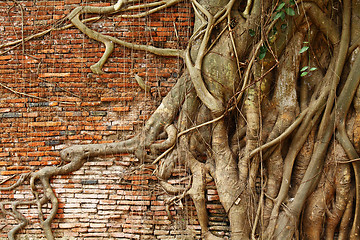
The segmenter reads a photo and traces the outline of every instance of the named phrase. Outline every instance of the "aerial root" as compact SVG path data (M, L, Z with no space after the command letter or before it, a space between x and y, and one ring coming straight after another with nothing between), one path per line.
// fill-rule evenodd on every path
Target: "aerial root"
M334 203L332 209L328 209L327 214L328 219L326 229L326 239L334 239L335 231L343 215L349 200L351 184L350 173L350 164L340 164L337 169L335 173L335 198Z
M169 0L163 1L165 0L159 0L161 1L136 5L134 6L130 6L124 9L124 11L131 10L149 9L149 8L151 9L138 14L128 15L122 15L123 17L128 18L139 18L144 17L161 10L165 8L169 7L181 1L182 0ZM119 7L118 11L120 9ZM115 7L116 9L116 4Z
M152 143L150 147L151 153L155 155L159 153L159 151L167 149L175 145L177 137L177 130L173 123L169 125L164 128L164 129L167 134L167 138L168 137L165 141L158 143Z
M150 86L146 85L142 77L141 77L136 74L135 75L134 77L135 79L139 85L141 89L142 89L146 92L150 92L151 88Z
M264 214L263 212L264 220L264 224L265 228L268 225L271 213L274 203L274 199L277 195L279 190L282 176L281 170L283 166L283 158L281 154L281 148L277 147L273 153L272 153L267 162L268 162L267 167L268 174L268 178L266 190L266 195L267 197L264 204Z
M330 114L333 106L329 91L336 91L337 86L330 90L326 85L323 90L324 101L311 97L308 109L302 108L302 112L296 120L295 117L298 112L297 99L295 95L291 111L284 107L284 112L278 111L279 121L271 128L273 132L262 147L262 117L258 115L262 108L261 99L253 99L251 103L254 108L247 112L246 118L248 127L244 127L246 133L244 138L240 133L233 139L246 141L245 161L239 174L245 181L238 181L238 159L233 156L231 151L228 147L229 130L226 125L219 131L219 125L225 125L223 117L226 113L224 101L217 96L214 89L207 85L206 69L202 68L203 59L218 39L211 44L212 31L219 22L226 17L230 18L229 12L235 1L230 0L228 5L214 15L210 14L197 0L192 0L196 17L203 20L203 25L198 32L191 37L189 46L185 61L193 86L186 84L195 90L201 102L212 111L213 122L221 120L219 124L213 124L213 132L218 131L213 136L212 142L208 141L213 148L211 154L215 156L213 160L216 164L211 165L209 160L204 164L200 158L179 160L189 167L193 175L189 186L180 188L171 184L167 181L170 177L173 169L178 160L174 149L176 142L185 131L181 132L181 124L178 124L179 134L172 122L177 121L176 116L179 111L173 109L181 109L184 97L175 97L171 98L180 101L164 101L151 120L146 123L144 133L138 139L137 144L96 144L71 147L62 151L61 156L62 160L69 163L63 166L53 167L47 167L35 173L29 173L31 189L35 197L34 201L11 204L1 206L1 210L9 212L5 207L11 206L11 214L21 223L11 231L13 235L27 224L26 219L18 212L17 207L22 204L37 204L40 218L40 222L48 239L53 239L50 225L56 213L58 206L58 201L50 184L50 178L57 175L70 173L80 168L85 162L94 157L125 152L133 153L141 160L145 159L151 151L150 157L163 153L152 163L154 164L167 154L166 159L162 161L157 171L157 175L164 190L171 194L175 195L167 200L166 210L171 218L170 205L176 204L182 207L182 200L186 195L190 195L194 201L203 233L203 238L207 240L221 239L212 235L205 226L208 220L206 213L205 197L206 175L211 168L217 186L220 198L233 225L244 224L244 229L237 227L231 230L233 240L247 238L249 234L245 231L253 226L251 236L255 238L258 220L255 221L255 226L243 221L251 214L244 214L253 211L252 204L247 203L244 197L248 192L243 192L245 188L254 189L262 159L258 157L263 150L271 148L263 154L268 164L274 165L266 168L268 172L268 179L267 186L269 191L261 193L260 201L256 214L256 219L262 214L266 213L266 203L263 197L268 195L270 205L269 209L273 209L272 213L268 212L268 217L271 221L267 230L268 237L273 237L273 233L282 234L274 229L280 226L294 227L286 222L298 223L297 209L303 209L304 199L312 192L318 178L322 174L311 170L317 168L321 169L323 162L322 152L327 151L329 142L333 134L327 126L327 120L328 115L324 114L321 126L326 126L318 135L315 152L319 151L319 154L309 153L310 166L304 164L303 168L307 170L303 181L299 181L300 191L289 185L294 183L294 162L299 160L299 153L308 137L309 133L318 122L318 120L322 115L326 99L330 99ZM125 1L119 0L115 5L108 7L80 7L74 10L69 16L70 20L84 33L91 38L104 43L106 48L100 60L89 68L95 73L101 74L103 66L114 49L115 42L129 48L156 52L152 46L142 46L124 42L113 37L100 34L86 27L80 20L80 15L85 13L108 14L130 9L122 8ZM339 238L346 239L349 230L347 226L351 220L358 219L359 205L354 203L353 197L348 197L351 190L349 186L350 179L344 179L345 183L336 183L336 188L332 190L330 186L326 186L331 191L336 191L336 197L340 197L328 211L327 216L330 220L326 229L328 238L332 238L335 229L341 219L339 234ZM338 27L313 3L300 3L312 19L312 26L316 25L330 40L336 48L339 41ZM315 214L321 212L323 218L328 206L328 202L320 192L319 199L308 199L309 206L312 207L313 212L304 214ZM131 7L149 6L145 9L151 9L144 14L156 11L160 8L166 7L168 3L178 2L178 0L164 0L143 5L137 3ZM245 17L252 11L250 7L258 8L257 1L249 0L243 13ZM22 184L28 176L22 175L16 182L5 190L11 190ZM42 205L49 202L52 204L49 215L43 216ZM283 149L280 143L291 134L291 143ZM297 76L293 76L291 80L294 85L288 87L289 93L296 90L296 82ZM197 41L199 48L198 55L194 56L193 50L197 47L193 42L203 36L203 41ZM349 170L338 172L338 179L343 180L341 174L348 176ZM180 55L180 51L167 51L170 56ZM300 45L296 46L295 57L299 59ZM166 136L161 139L157 138L162 131L166 132ZM288 77L289 71L280 65L282 71ZM283 92L279 99L287 98L288 92ZM299 74L299 63L296 63L295 75ZM316 218L312 223L318 220L320 227L324 220ZM335 114L331 114L331 126L334 122ZM180 145L186 150L188 145L182 144L180 139ZM360 179L355 170L356 183ZM342 75L336 71L332 77ZM195 122L195 117L185 116ZM254 54L251 63L259 55ZM142 81L135 76L140 86ZM143 89L149 91L148 86L144 85ZM234 195L226 199L229 192ZM257 49L266 44L261 42ZM323 229L315 229L316 234ZM327 72L333 71L332 65ZM158 49L160 55L165 52ZM341 95L337 104L341 104ZM253 69L250 62L248 69ZM180 90L173 93L180 95ZM355 217L350 214L355 210ZM334 51L335 60L338 54ZM167 105L178 105L171 108ZM285 83L277 79L277 83ZM356 168L355 164L354 169L359 169L358 163ZM236 169L232 172L227 168ZM288 78L282 80L288 83ZM282 174L276 174L278 169ZM295 201L298 207L293 207ZM234 51L236 53L236 47L234 43ZM250 94L251 87L247 87ZM296 195L294 199L288 198ZM292 194L291 189L296 189ZM260 98L260 94L254 98ZM286 115L289 111L292 115ZM303 43L302 37L299 41ZM265 154L270 155L268 159ZM145 16L139 14L135 16ZM192 131L187 128L187 132ZM285 208L280 210L281 206Z
M189 189L191 188L192 184L192 178L190 178L190 181L187 187L185 188L181 188L175 187L168 183L164 181L160 181L160 185L164 188L164 190L171 194L179 194L170 198L165 200L166 210L169 220L173 221L173 218L170 211L170 207L174 205L176 205L180 207L181 209L183 208L182 199L184 199L187 194L189 194Z
M0 202L0 209L2 213L12 216L13 218L19 222L20 223L16 225L8 232L8 236L9 240L15 240L15 235L29 224L29 222L22 213L19 212L17 208L20 206L38 204L44 205L47 201L47 199L43 197L41 200L18 201L10 202ZM9 205L11 206L10 210L6 209L4 205ZM39 212L39 215L43 214Z
M137 142L137 138L136 138L118 143L85 145L81 146L74 146L61 151L60 155L63 161L68 163L61 166L48 166L43 168L36 172L22 173L15 183L10 186L0 188L0 190L12 190L24 183L25 180L29 179L30 188L35 199L27 201L3 202L0 203L0 209L3 213L11 216L20 223L9 231L8 236L10 240L15 240L15 235L29 223L27 219L18 210L18 206L29 205L37 205L40 222L42 228L47 239L50 240L54 239L51 227L51 224L57 213L58 207L58 200L50 184L50 180L53 176L67 174L75 171L82 167L86 161L90 158L97 156L109 154L109 155L129 151L133 151ZM46 217L44 216L42 206L50 201L51 207L50 213ZM15 177L14 175L1 182L3 183ZM5 205L10 205L12 209L6 209ZM41 187L41 191L40 191L39 184Z
M114 43L110 41L103 41L103 44L104 42L106 48L104 53L103 55L98 62L90 66L91 71L96 74L103 74L102 68L113 51L114 49Z
M208 231L204 233L203 232L202 236L204 240L221 240L224 238L218 237L216 236L209 231Z
M22 229L28 224L28 220L17 210L17 206L22 205L28 205L26 202L25 204L18 202L13 202L11 205L12 213L11 215L20 222L19 224L14 227L10 232L9 230L8 236L10 240L15 239L15 234Z
M153 53L157 55L166 56L182 57L183 54L182 51L175 49L169 49L157 48L152 46L144 45L140 45L132 43L127 42L110 36L105 35L90 29L80 20L80 15L87 13L94 13L103 15L108 14L112 14L119 11L126 2L120 0L114 5L106 7L95 7L91 6L79 7L75 8L67 17L73 25L90 38L100 42L105 45L105 51L99 61L90 67L93 73L98 74L103 74L102 68L110 56L114 49L114 43L121 45L130 49L147 51ZM178 2L180 0L173 0L166 3L161 7L157 7L153 9L155 12L161 10L162 8L170 6ZM123 9L126 10L126 8Z
M21 174L17 181L13 184L11 186L5 187L0 187L0 191L7 191L12 190L19 186L30 176L31 172L27 173L25 173ZM4 183L9 180L15 177L17 175L14 175L4 180L2 183Z
M186 188L178 187L174 186L171 184L165 181L160 179L159 182L160 186L169 194L173 195L180 194L184 192L186 192Z
M346 208L342 217L339 228L339 232L338 239L341 240L345 240L349 239L349 233L351 225L351 221L353 214L353 209L355 193L355 189L353 188L352 188L349 195L349 200L346 206Z
M28 223L28 220L16 209L20 205L29 205L34 203L34 201L27 201L23 202L19 201L14 201L16 202L0 202L0 211L5 214L12 216L15 220L19 221L20 223L14 227L8 232L8 236L9 240L15 240L15 236L17 232L24 228ZM22 184L32 173L33 172L28 172L30 173L25 173L21 174L17 181L13 184L11 186L5 187L0 188L0 190L5 191L13 190L14 189ZM15 177L15 175L14 175L1 182L3 183ZM5 209L5 205L9 205L11 206L11 210L9 210Z
M169 179L177 162L178 158L177 151L173 151L163 160L162 160L158 168L155 170L157 178L165 181Z
M27 225L27 221L26 217L24 222L24 218L18 211L17 213L16 207L13 202L0 202L0 208L2 213L5 214L12 216L16 221L17 219L20 223L14 227L8 232L8 236L9 240L15 240L15 234ZM11 205L11 211L5 209L5 205Z
M325 214L327 206L327 202L333 195L333 189L330 183L327 180L323 185L310 195L307 201L307 206L304 211L304 219L308 220L303 222L303 229L306 239L313 240L320 239L323 231L323 224L325 220Z
M101 74L103 73L102 68L105 63L110 55L113 51L114 47L114 43L107 39L104 35L97 33L94 31L85 26L85 24L80 21L80 15L86 13L110 13L115 12L115 8L113 7L92 7L86 6L84 7L78 7L73 10L69 15L68 17L71 22L75 26L85 34L91 38L98 41L102 42L105 46L106 47L105 51L103 55L98 62L90 67L93 73L97 74Z

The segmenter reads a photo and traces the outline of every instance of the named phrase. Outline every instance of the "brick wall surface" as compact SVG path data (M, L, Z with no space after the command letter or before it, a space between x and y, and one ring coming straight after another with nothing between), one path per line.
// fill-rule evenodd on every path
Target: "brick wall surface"
M181 73L183 64L178 58L161 58L148 53L132 51L118 45L103 69L105 74L93 75L88 67L98 61L104 50L103 45L86 37L78 29L70 28L65 30L51 32L39 38L24 42L15 47L1 48L0 56L0 181L17 174L36 170L45 166L59 164L59 151L73 144L100 143L111 142L131 137L138 132ZM188 197L183 200L184 207L177 206L170 208L173 220L168 218L164 202L167 196L157 183L157 179L152 175L155 165L137 170L138 161L133 156L125 154L94 159L73 174L54 178L51 183L59 199L60 205L57 217L53 222L54 235L60 239L189 239L200 238L200 230L192 202ZM90 25L92 29L132 42L170 48L184 48L191 32L192 20L191 9L189 3L181 3L175 6L141 19L121 18L117 16L110 16ZM63 18L78 5L108 6L112 1L62 0L43 1L39 0L18 1L0 1L0 45L55 27L64 26L70 23ZM209 184L207 194L211 228L221 233L227 232L228 226L213 183ZM19 235L21 239L38 239L43 237L36 206L24 206L20 210L31 222ZM33 199L27 181L26 184L12 191L0 191L0 201ZM0 215L0 238L6 238L6 234L17 222L9 215ZM134 80L134 73L142 76L151 87L151 93L145 93ZM187 170L178 166L173 183L187 175ZM5 184L15 183L17 176Z

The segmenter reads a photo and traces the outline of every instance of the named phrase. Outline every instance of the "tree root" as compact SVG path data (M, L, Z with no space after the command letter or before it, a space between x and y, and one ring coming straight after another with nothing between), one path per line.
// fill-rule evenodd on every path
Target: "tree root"
M10 186L6 187L0 187L0 191L8 191L12 190L16 188L22 184L23 184L24 181L30 176L31 172L27 173L25 173L21 174L16 182ZM15 177L17 175L14 175L12 176L1 183L2 184Z
M0 208L3 213L10 215L20 222L20 223L11 230L8 234L10 240L15 240L15 234L22 229L28 224L28 220L17 210L18 206L36 204L38 207L38 212L41 226L44 231L45 235L48 240L54 239L51 227L51 223L57 213L58 207L58 200L50 184L50 179L55 176L68 174L81 168L85 162L89 159L97 156L108 155L124 152L135 151L135 139L131 139L123 142L110 144L98 144L79 146L74 146L61 151L60 155L63 161L68 163L62 166L51 166L40 169L39 171L22 174L16 182L10 186L2 189L3 190L12 190L19 186L27 179L29 179L31 190L36 200L27 201L4 202L0 203ZM44 218L42 211L42 205L49 202L51 203L51 212ZM41 185L43 197L39 197L40 193L39 194L37 184L38 180ZM11 205L11 211L5 209L5 205Z
M119 0L116 4L108 7L77 7L66 17L85 35L105 45L105 51L99 61L90 67L93 73L100 74L116 43L131 49L142 50L163 56L174 56L183 58L187 69L144 126L143 131L131 139L117 143L76 145L61 151L60 156L66 165L46 167L36 172L21 175L13 184L0 190L13 190L29 179L34 200L0 203L0 210L20 223L9 232L9 239L15 239L15 234L29 223L19 210L20 205L37 204L41 226L47 239L54 239L51 224L58 209L58 200L50 184L51 177L70 173L82 167L84 163L95 157L124 153L132 153L142 162L161 163L155 172L163 189L172 196L166 201L166 209L171 219L170 206L175 203L182 208L182 198L189 195L194 202L204 240L221 240L210 232L205 193L209 173L214 178L220 201L229 217L232 240L255 238L273 239L291 239L301 225L306 237L310 239L333 239L337 230L340 239L357 238L359 233L360 205L360 184L358 154L346 131L345 121L360 80L360 57L356 56L350 72L343 70L349 50L350 28L350 0L344 0L343 5L341 35L339 31L340 27L322 10L327 7L308 2L295 3L300 15L291 16L296 7L287 2L270 6L271 2L248 1L241 18L240 1L219 1L219 6L211 6L211 1L191 0L196 18L194 31L186 50L164 49L130 43L90 30L80 19L84 13L106 15L118 13L123 17L142 17L179 2L179 0L161 1L127 6L130 1ZM336 168L322 170L331 153L329 149L334 133L338 141L333 144L337 147L342 146L352 162L354 170L355 186L352 187L350 166L343 162ZM175 167L179 163L192 171L188 186L179 187L171 184L169 180ZM297 88L300 69L317 64L326 75L322 75L319 70L312 78L319 82L302 82L299 98ZM318 49L310 49L306 57L302 50L316 37L328 39L333 48L330 54L320 54ZM19 44L52 31L55 27L46 31L7 45ZM332 56L331 61L321 66L317 55ZM287 12L284 19L265 19L269 12L275 15ZM134 75L140 87L146 91L150 90L139 76ZM137 15L121 14L132 9L145 10ZM262 60L259 54L265 47L270 53ZM261 33L249 36L250 30L256 31L257 26L262 26ZM45 216L43 206L50 203L50 212ZM284 30L271 36L270 32L280 27ZM355 112L359 115L360 103L355 103ZM256 185L260 177L261 196ZM307 220L300 224L301 212ZM359 44L355 40L349 51ZM347 75L347 79L341 82L339 77ZM311 32L308 41L306 31ZM91 18L96 21L102 17ZM281 34L282 40L276 40ZM231 110L240 110L236 114ZM277 72L272 70L279 66ZM231 126L236 122L238 126Z
M150 147L152 153L154 154L158 154L160 150L165 150L169 148L175 144L177 137L177 131L176 127L172 124L170 125L169 125L164 128L166 133L167 133L168 138L164 141L159 143L153 143Z
M335 231L339 223L342 218L347 205L349 201L351 184L350 173L350 168L349 164L340 164L336 170L335 175L335 201L332 209L327 211L327 216L328 218L326 224L326 239L334 239ZM344 153L343 155L345 155L345 151Z
M296 209L302 209L302 207L308 194L312 191L316 182L317 182L319 173L315 168L323 167L323 159L329 142L334 130L331 127L335 125L334 112L330 114L335 94L335 90L343 67L344 59L344 55L346 58L346 53L343 46L348 42L347 38L343 36L348 29L347 21L348 15L344 14L344 23L343 33L340 46L340 51L336 52L340 55L340 59L336 59L336 64L333 57L334 68L336 73L336 76L328 72L324 78L332 79L332 87L329 95L327 99L327 105L320 127L317 139L322 142L315 146L314 153L308 167L307 171L306 171L302 182L294 198L294 201L290 203L289 208L291 213L295 214L295 218L298 218L300 212L296 212ZM328 34L329 39L335 44L337 44L339 36L335 27L331 24L325 25L317 20L322 19L326 19L326 17L317 6L307 5L309 6L304 5L311 18L324 34ZM293 225L283 229L275 229L275 221L271 221L267 232L268 236L272 236L271 231L275 230L274 235L279 239L287 238L291 237L295 230ZM274 207L273 212L271 217L277 219L278 213L278 208L283 199L284 198L280 197ZM285 226L291 217L283 215L279 220L277 224L280 226ZM285 186L289 186L290 179L287 177L282 180L286 179ZM283 193L283 185L282 183L278 197ZM291 176L291 171L287 174L285 168L284 176ZM291 166L290 170L292 169L292 164Z
M103 43L106 47L103 55L98 62L90 67L93 73L98 74L103 74L102 68L105 63L114 49L114 43L121 45L130 49L147 51L161 56L168 56L181 57L183 52L173 49L163 49L150 46L146 45L140 45L126 42L113 37L102 34L92 30L85 25L80 19L81 15L86 13L107 14L112 14L118 12L126 1L119 0L117 4L107 7L94 7L90 6L80 7L75 8L67 17L72 23L75 26L86 35L90 38ZM170 3L165 4L164 7L170 6L178 2L178 0L170 1ZM162 9L158 7L152 10L158 11Z
M338 239L341 240L345 240L349 239L349 234L350 230L351 222L353 211L354 198L355 194L355 189L351 189L350 195L349 196L349 200L346 206L339 228L339 232Z

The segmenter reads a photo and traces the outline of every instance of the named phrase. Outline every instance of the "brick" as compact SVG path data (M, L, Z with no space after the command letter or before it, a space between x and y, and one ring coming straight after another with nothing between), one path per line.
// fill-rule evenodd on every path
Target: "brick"
M89 114L90 112L90 116L106 116L107 114L107 112L105 111L90 111Z
M76 97L51 97L50 100L52 101L61 102L59 103L63 102L67 103L68 102L81 102L81 99Z
M55 146L61 144L61 141L57 140L49 140L51 141L47 141L43 144L45 145L50 146Z
M15 147L8 150L11 152L26 152L35 151L33 150L35 149L31 148L20 147L16 148Z
M45 142L32 142L28 143L28 146L33 147L40 146L44 146L45 144Z
M2 55L4 56L0 56L0 60L8 60L12 58L12 56L10 55Z
M22 113L15 113L9 112L7 113L0 113L0 118L18 118L22 117Z
M96 106L101 104L101 102L99 101L96 101L92 102L83 102L82 101L81 106Z
M15 175L23 173L27 173L30 171L26 170L21 171L15 170L17 171L3 171L2 170L1 175L7 176L8 175L12 175L16 174ZM13 197L16 198L16 196Z
M114 102L125 101L129 101L133 100L133 97L101 97L101 101L104 102Z
M61 122L31 122L30 121L29 126L36 127L44 127L59 126L61 125Z
M65 0L64 4L66 5L71 4L80 4L81 2L81 0Z
M27 166L10 166L6 168L9 170L28 170L31 168Z
M86 185L94 185L98 184L98 180L83 180L82 179L81 184Z
M105 194L75 194L75 197L81 199L107 199L107 196L109 195Z
M46 107L50 106L50 102L31 102L27 104L29 108L30 107Z
M131 110L130 109L130 107L113 107L112 110L118 112L122 112Z
M43 73L39 74L39 77L47 78L50 77L66 77L70 76L70 73Z
M9 108L2 108L4 109L0 109L0 113L10 112L12 110Z
M167 230L154 230L154 235L169 235L169 232L171 231Z
M27 113L22 113L22 116L26 118L35 118L39 116L39 112L25 112Z

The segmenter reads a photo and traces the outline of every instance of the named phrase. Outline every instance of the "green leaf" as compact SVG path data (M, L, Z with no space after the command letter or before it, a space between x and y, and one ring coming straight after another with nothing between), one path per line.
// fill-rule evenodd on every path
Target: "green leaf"
M287 24L282 24L281 27L282 30L285 30L287 28Z
M277 28L274 26L272 29L272 33L275 34L277 33Z
M278 12L274 17L273 19L275 20L279 18L281 18L283 21L285 17L285 13L283 12Z
M281 12L281 16L280 16L283 21L285 18L285 13L283 12Z
M318 69L316 67L312 67L311 69L310 67L310 71L314 71Z
M282 2L284 3L279 4L279 5L276 9L276 11L280 11L285 5L287 3Z
M299 54L300 52L300 54L305 52L310 48L308 46L304 46L300 51Z
M268 50L266 46L262 45L264 46L261 46L259 50L260 50L259 55L259 59L261 60L266 56L267 50Z
M264 53L260 53L259 56L259 60L265 59L263 58L266 56L266 52Z
M309 66L306 66L304 67L299 71L303 72L309 68Z
M265 52L266 53L268 49L267 48L265 45L262 45L259 50L260 50L260 53L264 53Z
M294 16L295 14L295 13L294 9L290 8L286 8L285 11L289 16Z
M301 78L302 77L306 76L309 72L302 72L301 74Z
M290 0L289 3L291 5L295 5L295 0Z
M254 37L256 33L253 29L249 29L249 35L252 37Z

